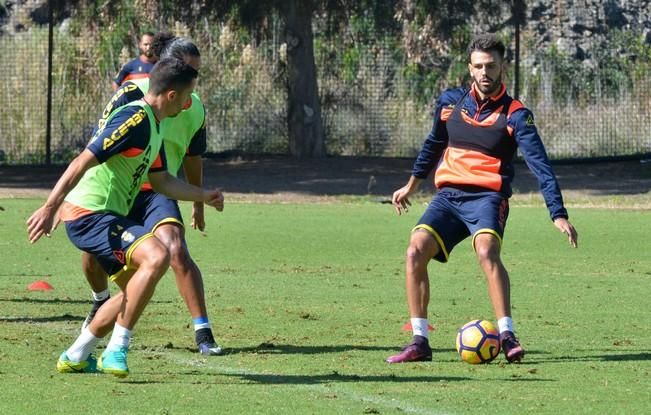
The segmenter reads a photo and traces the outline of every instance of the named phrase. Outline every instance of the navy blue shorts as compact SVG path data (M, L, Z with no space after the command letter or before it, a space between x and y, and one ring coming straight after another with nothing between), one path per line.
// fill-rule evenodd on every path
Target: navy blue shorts
M473 248L476 235L483 233L490 233L497 237L501 245L509 210L508 199L496 192L483 192L475 193L449 188L443 188L435 195L413 231L420 229L428 231L437 241L441 248L439 253L433 258L441 262L447 262L450 253L455 246L469 236L473 235Z
M127 269L130 265L132 251L144 240L154 235L139 223L123 216L108 212L102 212L87 215L75 220L65 222L66 231L71 242L79 249L94 255L102 267L110 276Z
M166 223L176 223L183 227L183 222L177 201L160 194L153 191L141 191L137 196L131 209L127 217L136 222L142 223L144 227L152 232L160 225Z

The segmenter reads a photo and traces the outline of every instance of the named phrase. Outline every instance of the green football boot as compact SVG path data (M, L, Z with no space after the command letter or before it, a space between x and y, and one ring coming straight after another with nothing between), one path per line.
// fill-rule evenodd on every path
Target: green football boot
M127 364L127 357L128 347L118 347L120 348L109 350L105 350L100 357L98 364L98 369L103 372L112 374L118 377L126 377L129 372Z
M57 371L61 373L93 373L97 372L97 361L93 355L89 355L89 356L85 361L77 362L70 360L67 355L65 350L60 356L57 362Z

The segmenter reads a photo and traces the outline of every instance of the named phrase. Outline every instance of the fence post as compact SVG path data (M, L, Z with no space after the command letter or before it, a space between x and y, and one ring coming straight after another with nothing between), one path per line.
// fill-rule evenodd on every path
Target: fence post
M525 6L522 1L513 0L512 5L512 17L514 24L515 49L514 56L514 83L513 96L515 99L519 99L520 71L520 27L524 18Z
M47 77L47 93L46 126L46 161L46 165L50 166L52 162L51 155L51 135L52 113L52 77L53 55L53 28L54 24L53 11L53 4L54 0L48 0L48 54Z
M518 20L516 20L515 27L515 58L514 79L515 83L514 94L514 98L519 100L519 92L520 76L519 72L520 60L520 24Z

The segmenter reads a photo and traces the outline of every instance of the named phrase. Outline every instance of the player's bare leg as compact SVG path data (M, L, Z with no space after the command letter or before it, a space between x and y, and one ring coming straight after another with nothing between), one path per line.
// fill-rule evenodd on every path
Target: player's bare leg
M482 233L476 235L473 242L478 260L481 268L486 276L489 295L497 320L500 333L501 343L506 357L509 362L518 361L524 356L524 350L515 337L511 315L510 292L510 281L509 276L500 258L500 242L495 235L488 233Z
M474 245L477 258L482 269L487 279L488 291L496 317L498 320L504 317L511 317L510 294L510 282L508 274L502 263L500 256L500 242L493 234L487 233L480 233L474 239Z
M411 318L427 318L430 293L428 272L427 267L431 259L438 254L440 248L433 236L426 231L422 230L416 230L411 237L409 246L406 253L405 264L405 277L407 300Z
M146 306L153 295L156 286L158 282L165 273L169 266L170 257L167 249L158 239L153 237L146 239L139 244L132 253L131 257L131 261L136 270L127 283L126 288L123 292L124 296L121 309L116 321L120 325L128 329L132 329L135 325Z
M170 253L170 264L175 274L177 287L192 317L195 331L195 338L199 352L205 355L217 355L222 353L222 349L216 342L213 335L207 312L202 275L198 267L189 254L185 240L183 227L173 223L159 225L154 232L156 236L168 249Z
M119 305L117 316L110 341L98 362L98 368L103 371L121 377L128 376L127 356L128 348L133 328L153 295L157 284L169 266L169 254L166 247L154 236L141 241L131 254L131 264L136 270L126 284L123 290L101 307L89 327L89 331L100 337L105 334L108 323Z
M113 333L107 347L97 365L99 369L123 378L129 374L126 359L132 330L153 294L157 283L164 274L169 266L169 253L163 244L153 236L142 241L131 254L131 266L136 269L130 279L124 279L122 285L122 291L110 299L100 307L94 319L67 351L62 354L57 363L57 369L61 372L89 371L93 364L92 351L100 339L104 337L113 329Z
M96 316L88 327L97 337L105 337L112 329L122 308L122 304L124 300L124 294L123 292L126 288L128 282L136 271L135 269L130 269L122 274L116 282L121 291L116 294L103 304L101 308L102 312L96 314Z
M99 308L110 298L110 292L108 286L108 276L96 259L94 255L82 251L82 270L92 290L93 304L91 309L84 321L82 325L82 330L90 324Z
M431 349L428 342L428 329L427 310L430 297L429 281L427 266L431 259L438 254L440 248L433 236L424 230L417 230L412 233L409 246L406 253L405 274L405 279L407 299L411 320L413 335L412 343L405 347L401 353L387 358L387 363L397 363L417 361L430 361L432 357Z

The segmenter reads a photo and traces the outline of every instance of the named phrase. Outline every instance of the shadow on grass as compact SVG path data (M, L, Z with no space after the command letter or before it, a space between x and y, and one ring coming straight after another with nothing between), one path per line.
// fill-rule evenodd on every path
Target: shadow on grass
M64 299L56 298L52 299L34 298L23 297L21 298L0 298L0 302L12 302L23 303L46 304L92 304L92 301L88 300L74 299Z
M338 353L352 351L384 351L389 352L394 351L398 353L400 349L396 347L382 346L346 345L320 346L304 346L281 344L262 343L261 345L252 347L230 348L225 348L223 354L226 355L249 354L275 354L279 355L286 354L306 354L304 355L331 353ZM177 346L170 344L161 347L165 349L187 351L192 353L196 353L196 348ZM433 349L433 353L443 353L456 352L454 349ZM143 347L143 349L148 349L148 347Z
M72 321L83 321L84 317L82 316L75 316L67 314L58 316L38 317L0 317L0 322L13 323L47 323L51 322Z
M651 361L651 352L642 352L640 353L618 354L607 355L603 355L599 356L602 360L607 361Z
M90 298L83 300L85 299L55 298L51 299L35 298L23 297L21 298L0 298L0 302L16 302L20 303L51 304L85 304L92 305L92 301ZM148 304L166 304L173 303L173 300L151 300Z
M468 377L438 376L408 376L386 375L365 375L343 374L333 371L332 373L326 374L304 375L285 375L263 374L239 373L221 373L217 372L213 373L211 377L215 384L234 384L233 381L220 381L219 377L234 378L235 382L242 382L243 385L265 384L276 385L309 385L352 382L356 383L365 382L395 382L399 383L420 382L434 382L439 383L444 382L469 381L476 380ZM166 380L125 380L120 383L141 384L157 384L170 383ZM195 376L200 373L194 372L176 372L174 376ZM211 381L203 381L200 383L212 383ZM177 382L172 379L172 383Z
M288 344L263 343L254 347L230 348L225 350L225 354L238 354L243 353L266 354L310 354L337 353L349 351L385 351L389 352L394 351L398 353L400 348L393 346L376 346L354 345L339 345L325 346L321 345L313 346L303 346ZM434 349L432 353L444 353L454 351L454 349Z
M284 375L262 374L221 374L221 376L236 377L241 381L262 384L320 384L350 382L397 382L401 383L414 382L443 382L470 381L475 379L465 377L443 376L408 376L386 375L372 375L368 376L362 375L354 375L342 374L335 371L329 374L305 375Z
M604 350L597 354L582 355L572 356L554 356L549 353L532 351L534 352L527 351L527 356L534 354L544 355L544 357L539 358L535 357L532 359L525 359L522 364L529 365L534 365L544 363L557 363L580 362L592 362L625 361L651 361L651 352L634 352L623 350L621 352L617 350Z

